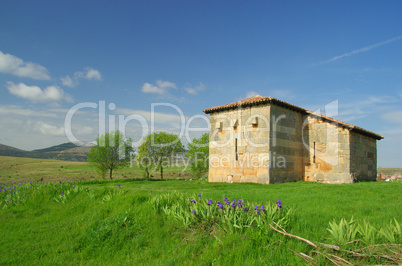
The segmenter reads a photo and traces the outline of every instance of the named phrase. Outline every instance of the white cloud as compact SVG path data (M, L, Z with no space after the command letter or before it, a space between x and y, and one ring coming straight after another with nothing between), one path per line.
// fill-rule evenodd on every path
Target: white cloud
M63 85L66 86L70 87L74 87L78 84L68 75L66 77L62 78L61 79Z
M157 80L156 83L160 88L177 88L175 84L171 82L167 81L165 81Z
M78 71L74 73L72 78L68 75L62 78L61 79L63 85L66 86L70 87L74 87L78 85L80 79L96 80L98 81L102 80L102 76L100 72L100 71L97 70L89 67L84 69L84 71Z
M359 97L355 97L356 99L355 101L348 103L339 103L339 116L342 121L348 122L366 117L371 114L379 112L384 106L387 107L389 103L396 102L395 98L390 96L366 96L365 98Z
M198 92L206 90L205 89L205 85L202 83L200 83L200 85L193 87L187 87L183 88L185 89L187 93L192 94L198 94Z
M320 63L318 64L324 64L333 62L343 58L364 52L367 52L373 49L384 45L398 40L402 39L402 35L401 35L394 38L378 43L362 48L354 50L351 51L338 56L336 56L332 58L327 60Z
M27 99L33 102L42 102L57 101L64 100L69 102L73 101L71 97L67 94L60 88L56 86L49 86L42 90L39 86L29 86L23 83L14 84L13 82L7 82L6 86L10 93L18 97L22 98Z
M177 88L175 84L171 82L167 81L156 80L156 85L155 85L148 83L144 83L141 90L143 93L160 94L160 95L165 94L167 93L169 88L177 89L175 88Z
M25 62L21 59L13 55L9 54L5 54L0 51L0 72L7 73L21 77L26 77L41 80L50 80L50 77L46 68L38 64L30 62Z
M382 115L382 118L392 123L397 123L402 124L402 110L397 110L399 111L395 111L387 113Z
M253 97L258 95L258 93L254 91L248 91L246 95L246 99L247 98Z
M87 71L85 75L86 80L87 79L98 80L98 81L102 79L101 73L99 71L92 68L87 68L86 71Z
M57 117L57 115L52 109L52 112L46 111L39 111L23 108L19 106L13 105L0 105L0 115L16 115L30 117Z
M59 127L40 121L38 122L37 123L37 128L41 133L45 135L60 136L65 136L65 132L64 127Z

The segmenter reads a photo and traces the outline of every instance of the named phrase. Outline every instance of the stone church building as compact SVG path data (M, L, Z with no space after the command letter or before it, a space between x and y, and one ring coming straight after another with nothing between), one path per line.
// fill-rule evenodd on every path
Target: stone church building
M209 176L209 182L249 182L266 184L288 182L301 180L328 183L350 183L356 181L375 181L377 173L377 157L376 142L384 137L359 127L339 121L329 117L331 112L336 106L326 105L326 116L296 106L271 97L264 97L259 95L236 102L206 109L203 113L210 114L210 136L209 153L210 157Z

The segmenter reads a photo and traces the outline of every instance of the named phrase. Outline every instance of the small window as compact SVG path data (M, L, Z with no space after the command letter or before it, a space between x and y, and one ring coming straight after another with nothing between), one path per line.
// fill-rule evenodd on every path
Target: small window
M235 160L238 161L238 146L237 148L238 145L238 141L236 137L235 139Z
M223 122L218 122L218 129L219 133L223 133Z
M251 121L252 127L254 130L258 128L258 117L254 117Z
M315 156L316 150L316 142L314 142L313 147L313 163L317 162L316 161L316 154Z

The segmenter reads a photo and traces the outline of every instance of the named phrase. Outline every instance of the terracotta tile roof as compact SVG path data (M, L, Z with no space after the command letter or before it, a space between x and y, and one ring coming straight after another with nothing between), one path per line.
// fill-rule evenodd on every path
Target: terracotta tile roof
M250 106L265 104L270 103L290 109L301 113L311 115L324 120L327 121L336 123L343 127L348 129L351 131L355 131L361 134L374 138L378 140L383 139L383 136L356 126L325 116L321 115L289 103L282 101L272 97L267 97L258 95L253 97L248 98L235 102L227 104L204 109L203 112L207 114L232 109L242 108Z

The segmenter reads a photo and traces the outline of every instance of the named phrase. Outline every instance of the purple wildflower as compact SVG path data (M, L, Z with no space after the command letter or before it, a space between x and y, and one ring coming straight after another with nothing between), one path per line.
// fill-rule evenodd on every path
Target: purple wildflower
M196 202L195 199L191 199L190 201L191 203L195 203Z
M234 199L231 205L232 208L235 208L236 206L236 200Z
M220 209L223 209L223 205L219 203L218 206Z
M259 206L255 206L255 212L258 214L260 214L259 209L258 211Z
M212 199L209 199L208 203L206 204L209 206L213 203Z
M276 203L278 208L281 209L282 207L282 203L279 198L278 201Z
M250 210L246 207L245 206L244 211L248 212Z
M196 215L196 211L192 209L191 212L195 215Z
M262 205L260 209L261 209L261 211L265 212L266 211L264 206Z
M61 195L64 196L64 192L61 192Z
M60 185L62 182L63 181L59 181Z
M201 194L198 194L198 197L201 198Z
M224 199L225 202L229 202L229 200L226 196Z
M148 193L151 194L152 194L152 190Z
M118 183L118 187L122 186L120 185L122 184Z

